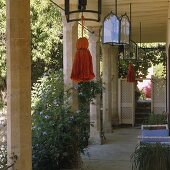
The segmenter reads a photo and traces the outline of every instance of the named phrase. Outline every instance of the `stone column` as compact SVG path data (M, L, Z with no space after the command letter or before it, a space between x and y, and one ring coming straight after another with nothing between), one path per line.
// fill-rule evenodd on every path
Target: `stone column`
M97 95L97 96L90 105L90 122L93 122L93 126L90 126L90 142L93 143L97 144L101 144L100 131L101 131L100 114L100 95ZM99 29L95 29L94 32L94 34L90 33L89 34L89 49L91 53L93 62L93 68L95 75L95 79L93 80L100 80L100 50L99 33Z
M77 22L73 22L67 23L64 12L63 14L62 12L63 33L63 66L64 80L65 88L66 90L75 85L70 78L72 69L73 61L76 51L76 44L78 37L78 24ZM77 91L74 89L73 88L72 95L72 108L74 112L78 107L78 104Z
M111 49L111 93L110 91L111 95L111 104L112 120L112 124L117 125L119 124L118 113L118 47L116 46L112 46Z
M166 17L168 17L167 24L167 47L166 45L167 49L167 113L169 114L168 117L169 123L168 121L169 127L170 129L170 2L168 2L169 4L168 12L168 16Z
M104 44L102 45L102 49L103 67L103 81L105 90L104 88L103 93L103 130L105 133L109 133L112 132L112 121L111 102L111 96L112 98L111 91L111 55L112 49L111 51L111 46L106 44Z
M31 134L31 67L30 44L30 0L6 0L7 25L7 136L8 158L8 164L11 165L14 160L12 156L16 154L17 158L15 165L9 169L17 170L32 170L32 147L31 143L32 139Z

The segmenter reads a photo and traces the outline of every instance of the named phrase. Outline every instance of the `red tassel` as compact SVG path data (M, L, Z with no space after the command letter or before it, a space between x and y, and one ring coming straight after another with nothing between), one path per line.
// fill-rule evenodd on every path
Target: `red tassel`
M83 14L82 17L82 38L79 38L77 41L76 48L77 46L77 51L75 55L72 69L71 78L73 81L78 82L86 82L92 80L95 76L93 71L92 58L92 57L89 50L88 51L88 46L89 44L87 38L83 37L84 23L85 20Z
M92 58L92 57L89 50L88 49L88 42L87 38L83 37L81 38L79 38L76 45L77 47L77 51L75 55L72 69L71 78L73 81L78 82L86 82L92 80L95 76L93 71Z
M135 73L133 64L130 63L128 67L127 81L128 82L135 82Z

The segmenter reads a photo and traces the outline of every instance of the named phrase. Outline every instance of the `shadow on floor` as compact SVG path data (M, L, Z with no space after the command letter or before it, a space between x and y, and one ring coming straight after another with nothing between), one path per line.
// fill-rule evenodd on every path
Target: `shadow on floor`
M106 140L105 144L101 145L90 145L87 150L86 154L82 156L84 170L132 170L131 166L130 157L133 152L134 152L136 144L138 143L137 138L141 130L137 127L132 127L134 128L127 127L129 128L117 128L113 130L113 133L109 134L105 134L106 138Z

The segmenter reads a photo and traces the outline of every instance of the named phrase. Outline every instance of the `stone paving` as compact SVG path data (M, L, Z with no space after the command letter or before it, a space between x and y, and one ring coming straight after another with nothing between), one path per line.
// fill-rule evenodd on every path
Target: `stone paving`
M139 127L135 127L133 128L122 128L113 130L113 133L105 135L106 136L106 140L105 144L101 145L90 145L87 152L85 156L82 156L83 160L84 169L89 170L132 170L132 168L130 160L130 156L133 152L138 141L137 142L137 137L140 133L140 129Z

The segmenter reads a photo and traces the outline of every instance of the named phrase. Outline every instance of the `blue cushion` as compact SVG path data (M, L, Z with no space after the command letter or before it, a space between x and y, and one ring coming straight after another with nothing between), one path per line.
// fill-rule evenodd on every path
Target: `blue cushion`
M158 130L142 130L142 136L169 136L169 130L167 129L162 129Z

